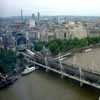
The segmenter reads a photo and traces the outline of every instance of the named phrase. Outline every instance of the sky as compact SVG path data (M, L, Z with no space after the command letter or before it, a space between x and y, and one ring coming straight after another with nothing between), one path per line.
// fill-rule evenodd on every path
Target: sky
M23 15L26 16L31 16L33 12L34 14L35 12L35 15L39 8L39 10L41 15L65 15L82 16L100 16L100 0L0 0L0 17L16 16L20 16L21 7L23 10Z

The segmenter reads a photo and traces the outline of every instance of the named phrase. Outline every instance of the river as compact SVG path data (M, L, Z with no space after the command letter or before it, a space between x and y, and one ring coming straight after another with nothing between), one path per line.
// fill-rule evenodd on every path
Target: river
M88 69L88 71L92 71L100 74L100 48L94 48L93 50L92 48L90 52L76 53L71 57L68 59L68 58L63 60L63 63L68 63L80 66L81 68L87 71Z
M85 85L82 87L80 87L78 83L67 78L62 79L59 77L61 76L50 72L37 71L25 76L21 77L12 85L8 88L7 88L0 90L0 100L99 100L98 97L100 93L99 91L91 87Z

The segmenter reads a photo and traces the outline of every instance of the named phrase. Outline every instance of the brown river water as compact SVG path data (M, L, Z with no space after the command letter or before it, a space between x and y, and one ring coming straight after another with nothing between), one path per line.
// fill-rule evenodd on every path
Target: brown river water
M77 65L80 67L83 67L81 68L87 71L88 69L88 71L92 71L100 74L100 48L94 48L96 49L91 49L91 51L89 52L80 53L76 53L71 57L68 59L68 58L63 60L64 63L68 63L72 64Z
M0 100L99 100L100 92L100 91L91 87L85 85L82 87L81 87L78 85L80 84L75 81L69 79L65 77L66 78L62 79L59 77L61 76L54 73L50 72L37 71L25 76L21 77L12 85L8 88L7 88L0 90Z

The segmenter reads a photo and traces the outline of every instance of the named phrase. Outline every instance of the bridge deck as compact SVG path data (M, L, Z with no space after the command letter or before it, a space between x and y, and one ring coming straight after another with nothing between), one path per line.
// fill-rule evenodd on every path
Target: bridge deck
M37 65L52 71L67 77L81 82L94 87L100 89L100 85L93 83L91 83L82 79L78 78L74 76L72 76L68 74L63 72L64 71L59 71L55 69L48 66L46 66L42 64L38 63L34 61L31 62Z
M29 60L29 61L34 64L47 69L62 75L67 77L78 81L91 86L96 88L100 89L100 84L91 82L81 78L82 77L76 77L78 76L71 75L67 73L62 70L58 70L55 68L53 68L49 66L44 65L35 61L34 61L33 57L28 55L24 53L23 52L24 56L25 56L30 59Z

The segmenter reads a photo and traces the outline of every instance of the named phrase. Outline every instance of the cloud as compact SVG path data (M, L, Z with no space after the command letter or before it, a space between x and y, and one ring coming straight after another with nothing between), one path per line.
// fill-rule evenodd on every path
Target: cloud
M64 15L92 15L97 16L97 15L99 16L100 14L99 8L100 9L99 3L100 5L100 0L1 0L0 3L0 14L1 12L0 16L10 16L19 15L20 13L20 9L23 8L25 16L26 15L30 15L34 12L36 13L39 8L41 13L43 15L52 15L57 14L61 15L59 14Z

